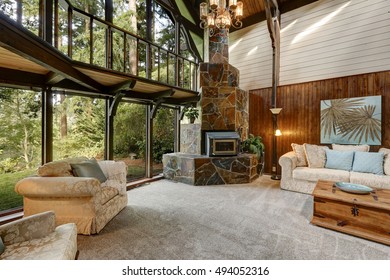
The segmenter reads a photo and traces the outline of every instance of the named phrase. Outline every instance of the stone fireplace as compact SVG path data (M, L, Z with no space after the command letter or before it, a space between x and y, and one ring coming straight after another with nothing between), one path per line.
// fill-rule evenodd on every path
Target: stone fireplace
M164 176L170 179L197 185L244 183L250 182L258 176L257 169L257 157L251 154L213 155L206 154L205 141L206 134L213 131L224 132L235 132L241 140L247 140L249 124L249 97L247 92L239 88L239 70L230 64L228 60L228 33L221 31L209 39L209 62L200 63L200 85L201 99L199 103L200 111L199 120L194 124L181 123L181 135L180 153L167 154L163 156Z

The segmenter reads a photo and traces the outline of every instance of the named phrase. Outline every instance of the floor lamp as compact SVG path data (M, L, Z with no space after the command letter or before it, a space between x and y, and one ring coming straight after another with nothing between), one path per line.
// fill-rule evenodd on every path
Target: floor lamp
M277 123L277 119L278 115L282 109L283 108L271 108L273 124L273 142L272 161L272 168L271 179L276 180L280 180L281 178L277 171L278 171L278 167L277 148L277 137L282 135L280 130L278 127Z

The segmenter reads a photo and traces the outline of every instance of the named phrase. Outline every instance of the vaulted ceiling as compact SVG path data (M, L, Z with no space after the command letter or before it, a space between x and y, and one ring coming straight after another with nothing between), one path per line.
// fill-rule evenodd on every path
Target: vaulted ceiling
M265 1L269 1L269 2L277 4L280 12L282 14L295 9L314 2L319 0L239 0L243 2L244 8L244 15L243 22L246 27L253 24L261 21L266 20L265 9ZM185 2L188 8L193 10L196 15L199 15L199 7L200 3L208 1L206 0L187 0L183 2Z

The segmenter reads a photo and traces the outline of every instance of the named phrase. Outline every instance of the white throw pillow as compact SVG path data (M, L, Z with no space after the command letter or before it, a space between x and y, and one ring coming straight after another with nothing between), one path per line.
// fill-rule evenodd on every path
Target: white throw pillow
M326 149L330 149L326 146L322 146L309 144L304 143L306 144L303 144L308 164L308 167L313 168L324 168L326 161Z
M303 145L295 144L297 143L292 143L291 145L293 150L295 153L297 157L297 166L308 166L305 153Z
M332 149L338 151L354 151L369 152L370 146L366 144L360 145L348 145L332 144Z
M385 175L390 175L390 149L386 148L380 148L379 151L380 152L384 153L384 164L383 166Z

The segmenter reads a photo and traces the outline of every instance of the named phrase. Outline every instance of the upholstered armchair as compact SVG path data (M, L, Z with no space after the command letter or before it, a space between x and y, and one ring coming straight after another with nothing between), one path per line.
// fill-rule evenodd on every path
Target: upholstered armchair
M53 211L48 211L17 220L11 222L0 226L0 237L5 246L4 252L0 254L0 259L15 260L29 260L33 259L40 260L75 260L77 252L77 229L74 223L64 224L56 227L55 220L55 215Z
M99 233L109 221L121 211L127 204L126 179L127 171L127 167L125 163L120 161L113 161L105 160L97 162L103 174L104 179L93 177L84 177L89 174L81 174L81 178L79 174L74 174L75 168L85 163L89 159L85 158L75 158L47 163L38 169L38 176L25 178L18 182L15 187L15 191L24 197L24 215L29 216L37 213L52 210L56 213L56 225L71 223L76 223L78 233L87 235Z

